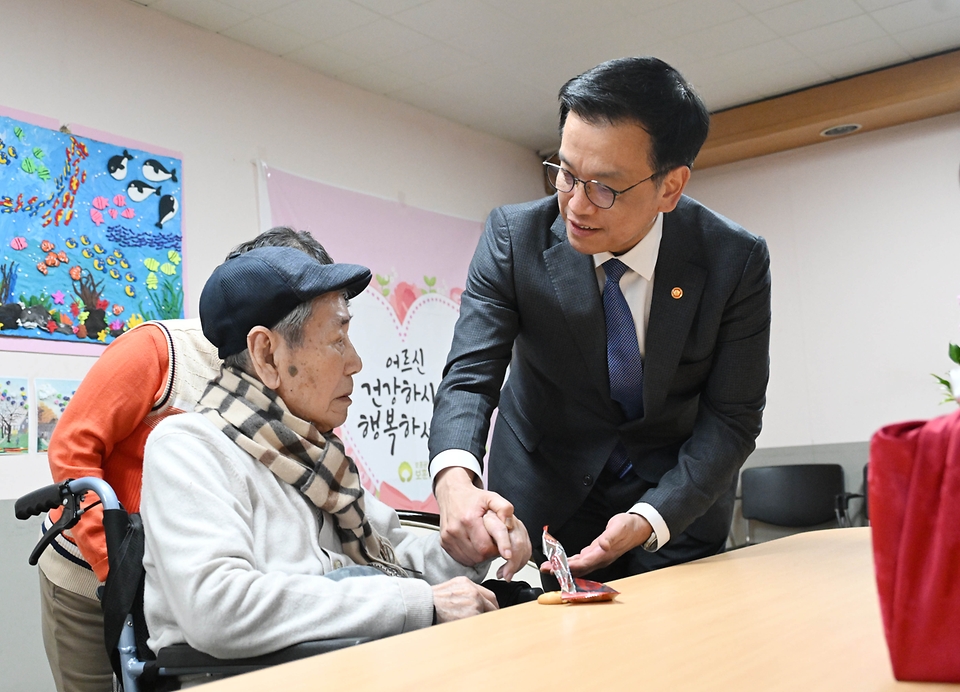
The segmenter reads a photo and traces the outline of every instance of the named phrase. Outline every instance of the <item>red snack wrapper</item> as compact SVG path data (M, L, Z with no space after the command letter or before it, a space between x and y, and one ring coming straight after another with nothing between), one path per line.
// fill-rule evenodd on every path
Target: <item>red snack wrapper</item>
M565 551L562 544L549 534L547 525L543 530L542 541L543 551L551 566L551 571L558 581L564 594L577 592L574 580L569 568Z
M548 531L545 525L542 538L543 551L551 565L551 571L560 584L562 601L574 603L581 602L606 601L613 600L619 592L604 584L599 582L573 577L568 565L566 553L562 545Z

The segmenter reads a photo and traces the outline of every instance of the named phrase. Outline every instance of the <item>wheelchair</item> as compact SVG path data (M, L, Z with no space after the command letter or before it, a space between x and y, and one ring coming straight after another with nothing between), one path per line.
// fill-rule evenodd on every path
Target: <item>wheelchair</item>
M109 568L109 575L99 594L104 612L104 640L120 689L126 692L157 692L180 689L180 679L189 676L208 677L212 679L240 674L367 642L370 638L354 637L305 642L269 654L243 659L218 659L183 644L169 646L154 654L146 645L148 635L143 613L144 568L142 563L144 544L143 526L139 515L124 510L110 485L100 478L86 477L40 488L18 499L15 504L16 518L26 520L62 505L62 516L42 537L29 556L29 564L36 565L41 553L60 533L74 526L91 507L102 504ZM81 504L89 491L95 494L99 500L85 507Z

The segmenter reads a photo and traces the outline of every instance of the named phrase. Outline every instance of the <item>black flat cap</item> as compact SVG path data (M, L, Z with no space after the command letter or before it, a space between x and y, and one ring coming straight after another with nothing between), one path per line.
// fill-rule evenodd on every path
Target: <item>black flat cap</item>
M229 258L215 270L204 286L199 305L202 330L206 338L217 347L220 359L246 350L247 333L256 325L271 328L299 305L326 293L338 291L351 298L362 292L372 279L370 269L359 265L337 263L322 264L300 250L287 247L264 247Z

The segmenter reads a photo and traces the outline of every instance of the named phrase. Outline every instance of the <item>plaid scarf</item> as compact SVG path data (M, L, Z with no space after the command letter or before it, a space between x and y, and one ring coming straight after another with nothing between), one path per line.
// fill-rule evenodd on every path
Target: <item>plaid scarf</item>
M236 368L223 367L219 376L210 382L196 409L241 448L267 467L281 480L293 486L314 505L332 516L345 554L360 565L370 565L391 576L408 576L399 565L389 541L376 532L365 516L363 492L357 467L352 459L345 454L342 442L333 433L321 434L314 425L293 415L276 393L251 376Z

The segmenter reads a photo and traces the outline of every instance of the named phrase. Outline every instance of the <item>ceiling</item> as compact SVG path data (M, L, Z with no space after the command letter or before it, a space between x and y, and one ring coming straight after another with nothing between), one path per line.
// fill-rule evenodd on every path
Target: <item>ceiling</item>
M556 92L567 79L605 60L628 55L651 54L668 61L690 80L714 112L960 47L960 0L129 0L162 13L279 56L329 76L544 153L556 149Z

